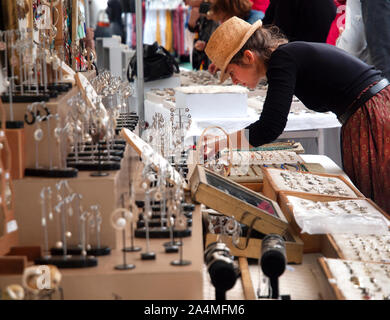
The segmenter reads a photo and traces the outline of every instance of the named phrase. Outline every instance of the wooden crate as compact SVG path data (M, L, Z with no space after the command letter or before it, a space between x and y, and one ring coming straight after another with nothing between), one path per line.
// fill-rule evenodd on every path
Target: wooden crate
M323 253L326 257L333 258L347 259L347 258L340 247L338 246L336 241L332 235L330 234L326 234L324 238L324 240L322 244L323 248L324 248ZM384 211L374 202L370 199L367 198L363 199L368 202L383 215L387 218L386 219L390 220L390 215ZM369 262L377 262L379 261L366 261ZM381 263L386 263L384 262L379 262Z
M203 270L204 266L203 255L202 230L200 206L196 205L193 215L192 235L182 239L184 244L183 251L183 259L192 261L190 265L184 266L172 266L171 262L180 258L179 253L173 254L165 253L163 244L168 239L150 239L150 250L156 253L156 260L141 260L141 253L146 251L146 239L135 239L135 245L142 247L142 251L138 252L126 253L126 259L128 264L135 264L135 268L131 270L114 270L115 266L123 263L122 241L122 232L116 232L119 247L112 250L110 255L98 257L98 266L90 268L61 269L62 278L61 285L63 289L65 300L112 300L116 299L131 300L199 300L203 298ZM21 284L21 275L0 275L0 287L4 288L10 284ZM127 233L127 245L131 244ZM54 299L59 298L56 293Z
M289 229L287 238L285 242L287 261L289 263L297 264L301 264L303 259L303 242L299 237L293 229ZM238 257L244 257L256 259L260 258L262 242L262 239L250 238L248 244L246 248L242 250L236 247L232 242L232 238L227 236L223 238L225 242L229 248L232 255ZM207 233L206 238L206 247L211 243L217 241L219 235L217 234ZM245 247L246 241L246 237L240 237L238 246L241 248Z
M248 174L240 176L229 175L228 178L254 191L258 192L262 192L263 188L263 173L260 165L251 165L248 170ZM320 163L305 163L302 161L305 167L312 173L325 173L325 170ZM295 168L290 166L285 166L287 170L295 170ZM279 168L281 167L275 164L275 168Z
M273 180L268 170L270 169L262 167L264 179L263 180L263 194L267 197L275 201L279 202L279 193L282 191L288 192L292 192L298 196L300 194L305 195L309 194L310 195L316 195L321 196L332 197L336 200L341 199L351 199L351 197L335 196L327 195L323 195L316 193L303 192L299 192L281 189ZM322 173L315 173L315 175L325 177L338 179L345 183L353 192L356 196L356 198L365 198L363 194L350 182L346 178L341 175L337 175ZM308 172L300 172L303 174L312 174L314 173ZM271 168L274 170L278 170L280 169L275 169ZM279 170L282 172L283 170Z
M223 214L233 217L239 222L249 226L253 225L254 229L264 234L275 233L283 235L288 228L288 223L277 203L224 177L217 174L198 165L190 178L191 195L193 200L203 204ZM259 208L260 204L264 209Z
M295 220L292 206L289 203L287 196L294 196L313 201L328 202L342 200L346 200L346 198L320 195L305 194L282 191L279 194L279 206L293 229L297 232L304 243L304 253L316 253L320 252L328 257L345 258L340 254L340 250L330 235L326 234L317 234L313 235L305 233L301 233L301 229L298 225ZM371 200L366 198L358 198L360 200L365 200L368 202L388 219L390 219L389 215L387 214ZM349 198L350 199L357 200L357 198Z

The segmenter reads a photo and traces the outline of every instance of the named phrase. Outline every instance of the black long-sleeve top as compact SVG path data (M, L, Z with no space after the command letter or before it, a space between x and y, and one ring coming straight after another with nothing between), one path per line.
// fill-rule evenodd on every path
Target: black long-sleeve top
M305 42L293 42L279 46L272 54L268 63L266 75L268 82L268 91L259 120L246 127L249 131L247 135L249 141L252 146L257 146L274 141L284 131L294 93L307 108L319 112L333 112L338 116L344 113L348 107L364 89L374 82L381 79L380 71L342 50L328 44Z
M336 16L336 8L334 0L271 0L269 6L266 11L265 16L262 21L264 25L272 24L278 26L290 41L298 41L321 42L325 43L332 23Z

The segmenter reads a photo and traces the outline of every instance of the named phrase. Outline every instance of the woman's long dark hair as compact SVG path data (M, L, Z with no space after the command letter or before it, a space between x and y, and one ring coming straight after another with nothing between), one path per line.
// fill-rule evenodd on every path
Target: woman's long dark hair
M263 60L264 64L267 66L272 53L279 45L287 43L288 41L284 34L282 34L279 28L275 26L271 26L267 27L261 27L255 31L242 48L235 55L230 62L239 65L243 65L242 60L245 50L249 50L255 52L259 58Z

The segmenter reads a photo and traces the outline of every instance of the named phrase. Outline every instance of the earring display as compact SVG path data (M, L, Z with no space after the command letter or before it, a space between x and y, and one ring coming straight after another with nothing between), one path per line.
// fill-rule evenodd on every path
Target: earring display
M276 199L276 194L280 191L290 191L331 196L352 198L363 197L363 195L347 181L344 177L326 174L318 174L306 173L270 168L263 168L264 182L263 194L271 198Z
M45 102L35 102L27 106L26 114L24 118L26 123L34 127L33 135L35 147L35 168L25 168L25 176L69 178L76 177L78 173L78 170L74 168L68 168L63 163L63 152L65 141L64 136L69 133L67 125L63 128L59 127L60 123L58 114L51 114ZM44 168L39 164L40 152L43 149L47 150L48 158L48 168ZM55 157L52 139L53 135L55 137L58 148L58 166L54 167L53 162ZM45 136L46 134L46 146L43 145ZM55 120L56 127L52 126ZM45 127L45 132L42 128Z
M108 72L101 74L90 83L83 75L77 74L76 78L81 94L75 98L68 101L72 109L71 117L79 123L78 127L84 127L90 137L89 142L81 141L81 144L74 144L74 152L68 158L68 165L83 170L98 170L90 175L94 176L105 176L109 173L102 171L113 170L120 170L120 165L121 157L125 148L125 142L121 140L115 139L116 133L116 122L122 110L128 109L127 100L132 93L128 86L123 84L119 78L112 77ZM77 154L80 148L83 155ZM131 129L135 129L135 124L132 124ZM91 155L87 153L93 151ZM88 109L88 113L84 112ZM74 156L78 156L77 160Z
M145 231L146 247L145 252L141 253L141 259L144 260L154 260L156 259L156 255L154 252L150 251L150 247L149 226L149 219L151 218L152 214L150 194L150 189L145 189L145 202L144 211Z
M171 231L175 236L181 236L186 237L191 235L191 228L186 228L182 230L172 229L172 227L168 228L167 223L167 194L173 194L168 192L169 188L167 184L169 181L169 168L167 163L165 162L159 165L159 175L156 174L153 164L149 162L148 158L144 158L144 168L142 174L144 178L141 186L149 196L145 198L144 207L144 211L137 223L137 228L135 231L135 237L144 238L170 238ZM183 200L183 196L180 196L179 207ZM169 219L172 219L172 212L168 212ZM147 207L150 208L149 216L146 209ZM175 190L180 190L181 186L179 185ZM179 204L175 204L177 208ZM191 224L187 223L187 227Z
M356 300L390 300L390 265L388 264L373 263L338 259L320 258L320 264L326 275L336 295L337 299Z
M329 235L333 240L341 259L363 261L367 262L390 263L390 234L388 233L383 235L371 235L349 234L333 234Z
M101 234L102 214L101 216L99 205L93 205L89 207L92 214L92 221L91 225L90 225L94 232L90 232L90 234L95 236L96 241L94 245L92 241L91 242L91 246L87 251L88 254L94 256L99 256L106 255L110 254L111 250L109 247L101 245L101 239L100 241Z
M136 265L132 264L128 264L126 258L126 251L124 250L126 246L126 228L133 218L132 213L128 210L124 208L118 208L112 212L111 217L111 224L113 228L117 230L122 231L122 236L123 244L122 248L123 256L123 263L114 267L117 270L127 270L134 269Z
M159 154L155 152L151 146L134 133L127 129L123 127L121 134L125 139L134 149L138 154L141 157L146 161L150 162L154 169L158 172L160 167L165 167L167 171L168 179L169 183L176 185L180 185L187 189L188 189L187 184L182 176L170 165L168 161Z
M88 214L84 213L78 202L77 217L74 213L72 202L76 198L67 181L63 179L55 185L56 197L53 197L50 187L43 188L40 194L41 206L42 210L41 223L43 230L44 248L43 256L35 260L35 264L52 264L60 268L79 268L96 266L98 262L94 256L88 256L87 231L86 223ZM71 241L75 233L71 231L71 221L78 218L79 238L80 243L76 247L68 246L68 242ZM53 224L56 224L59 237L55 243L55 248L48 249L48 227L53 228ZM56 204L51 202L53 198L57 200ZM55 211L53 216L52 207Z
M0 41L2 44L0 47L4 48L0 54L3 66L9 63L9 68L5 68L4 73L9 82L9 88L8 93L2 96L2 101L10 103L10 118L13 122L13 103L22 102L30 102L47 101L51 98L57 97L60 92L66 92L71 88L71 84L67 82L63 82L62 75L59 71L63 63L53 45L56 30L54 25L49 20L50 28L44 28L40 26L36 29L7 30L0 33ZM58 21L58 13L56 17Z
M182 237L180 237L179 254L179 259L171 261L171 265L178 266L186 266L191 264L191 262L192 261L183 259L184 243L182 239ZM187 226L187 218L183 215L182 211L181 213L180 211L175 220L176 229L180 231L181 230L186 230Z
M136 214L138 211L138 207L136 203L135 196L134 186L131 182L130 188L129 205L129 210L132 214L133 217L137 216ZM134 245L134 229L133 224L134 222L132 218L129 222L130 228L130 237L131 243L130 247L126 247L122 249L126 252L137 252L141 250L142 250L142 248Z
M300 228L302 233L315 234L337 234L341 233L356 234L375 234L377 235L388 234L388 228L390 224L384 215L373 206L369 201L362 199L344 200L325 202L313 201L293 196L287 196L288 202L292 209L294 218Z

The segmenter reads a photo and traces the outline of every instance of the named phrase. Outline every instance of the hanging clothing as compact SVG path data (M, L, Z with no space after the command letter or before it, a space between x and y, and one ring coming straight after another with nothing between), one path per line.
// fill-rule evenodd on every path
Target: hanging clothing
M157 28L159 27L157 12L157 10L146 10L145 22L144 26L143 37L143 43L146 44L152 44L157 41L156 36L157 32Z
M331 25L328 36L327 37L326 43L333 45L335 45L338 38L339 38L340 34L340 28L344 28L346 20L346 11L345 0L334 0L335 4L337 8L336 12L336 16L334 20Z
M172 14L170 10L167 10L165 11L166 15L166 26L165 30L166 44L165 49L166 47L167 51L172 52L173 50L173 41L172 18Z
M345 24L345 29L337 40L336 42L336 46L344 50L357 57L363 61L370 64L372 63L370 59L366 40L360 0L348 0L346 5Z

